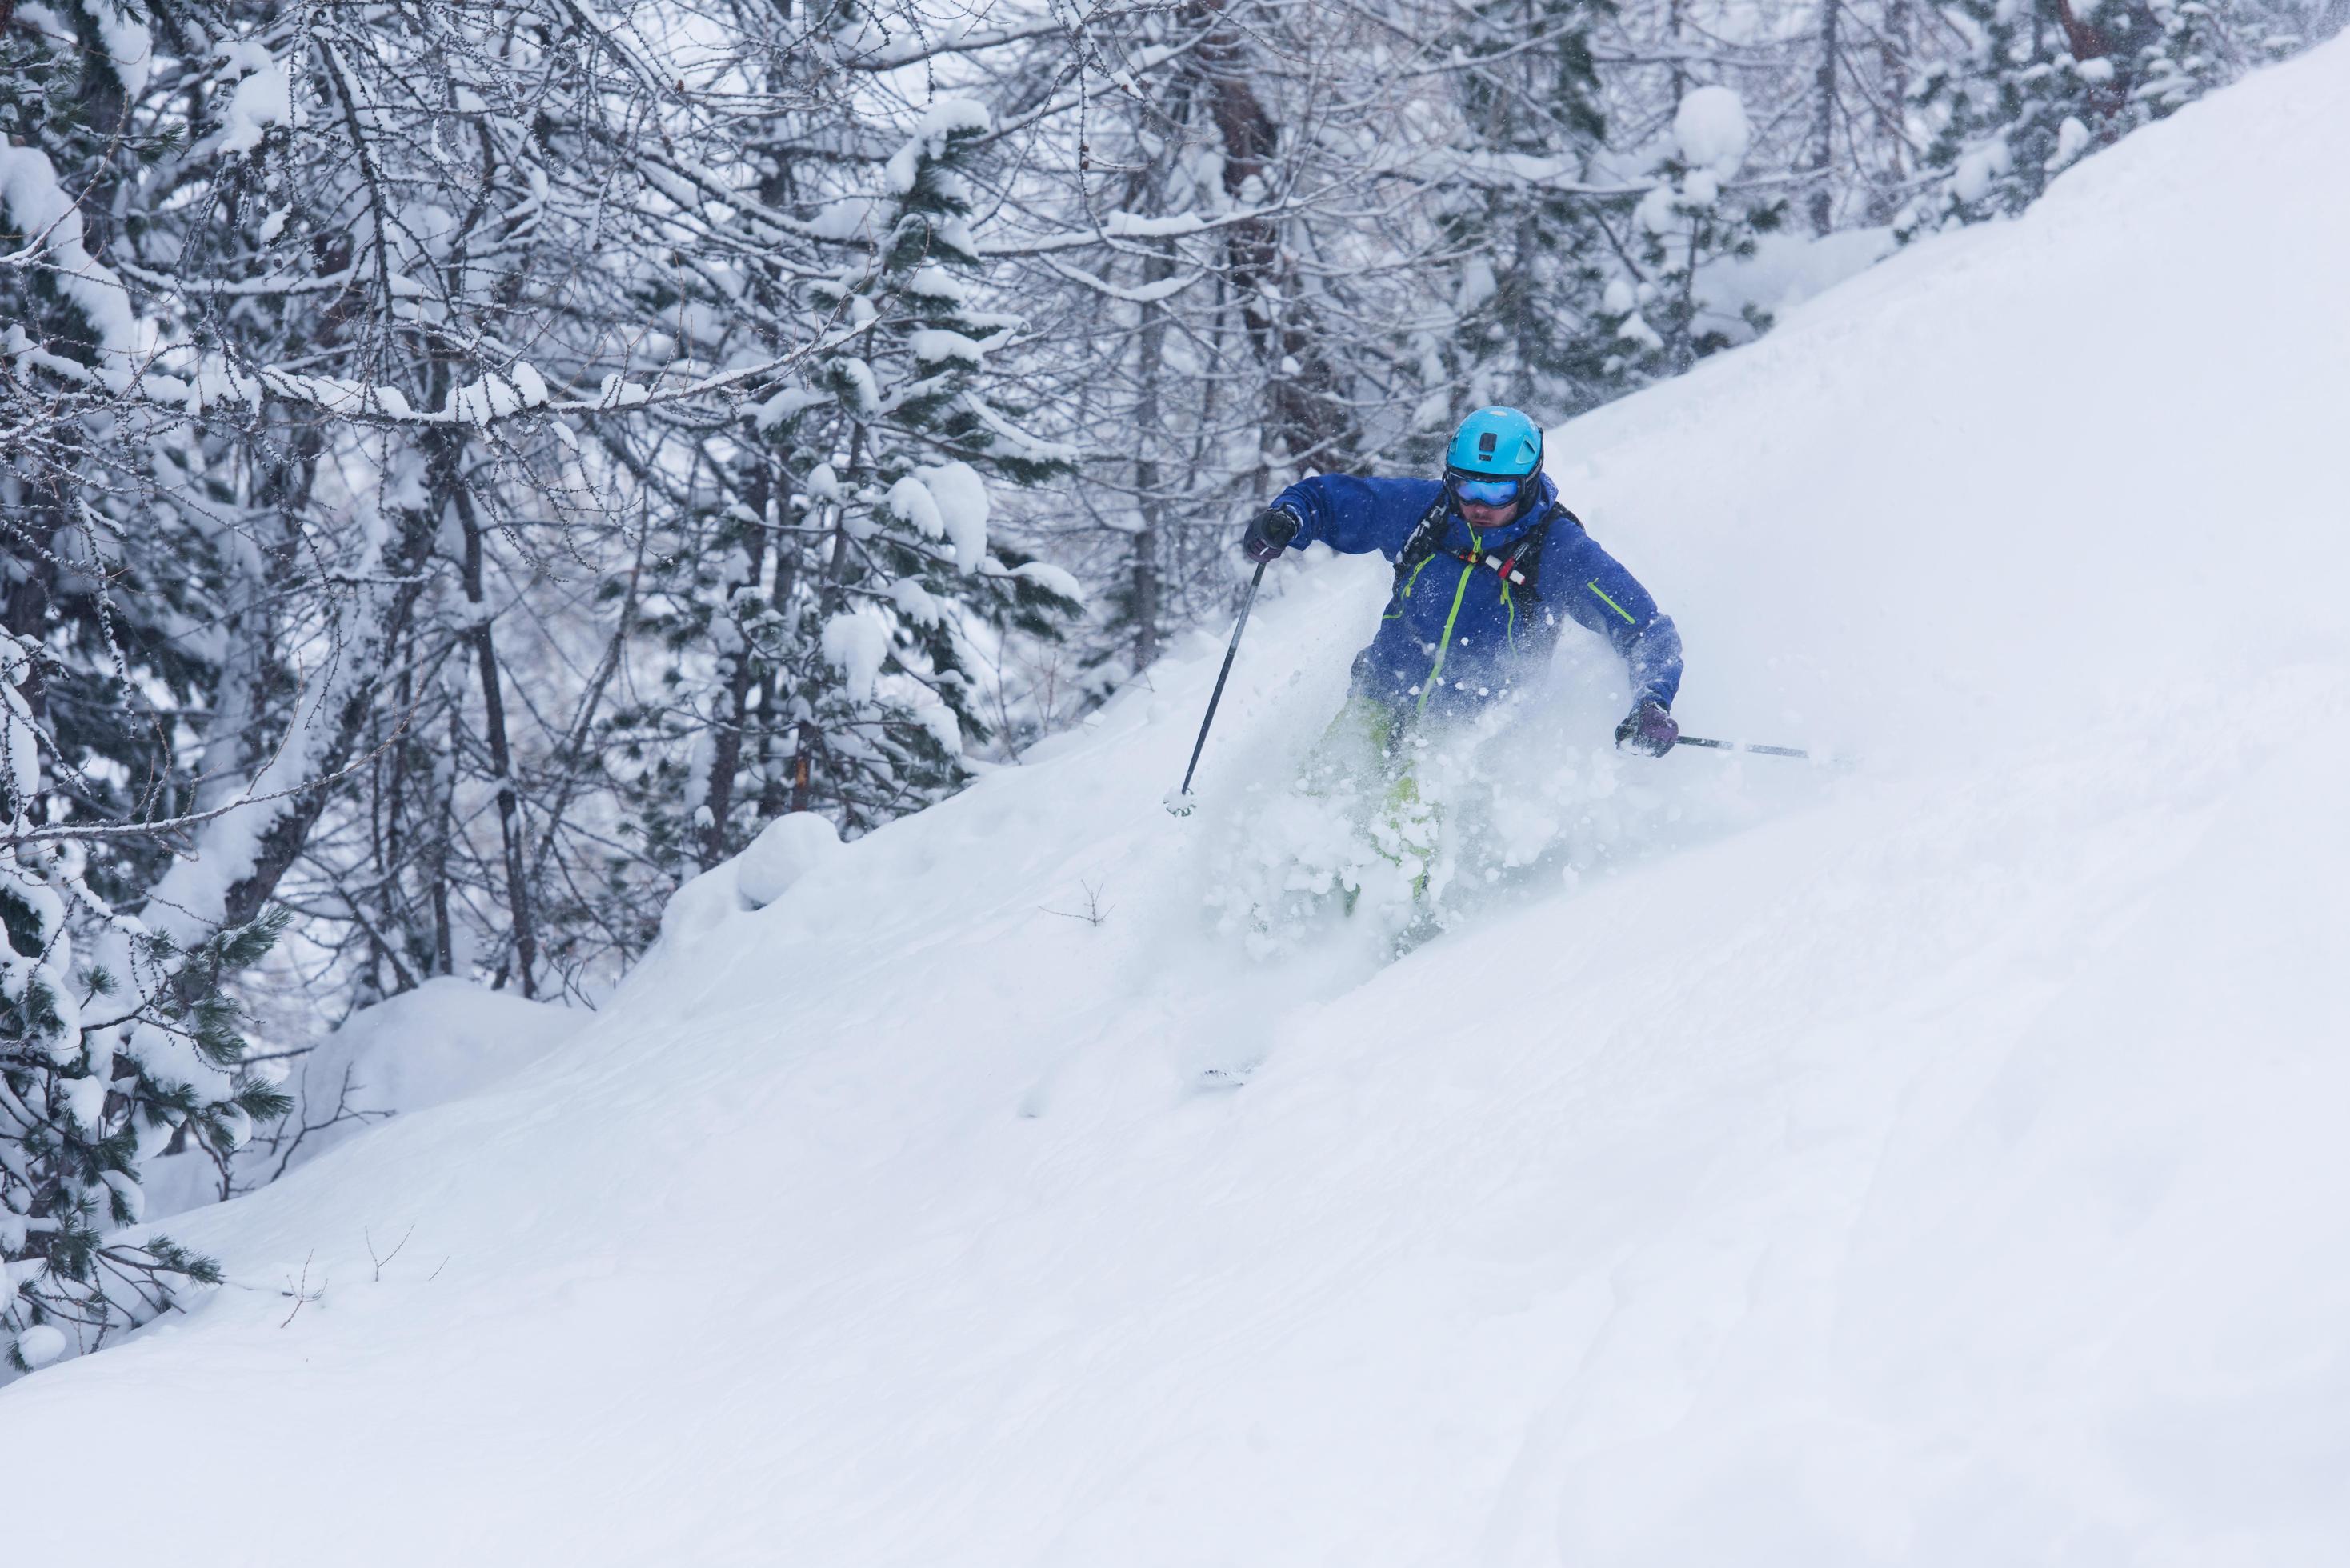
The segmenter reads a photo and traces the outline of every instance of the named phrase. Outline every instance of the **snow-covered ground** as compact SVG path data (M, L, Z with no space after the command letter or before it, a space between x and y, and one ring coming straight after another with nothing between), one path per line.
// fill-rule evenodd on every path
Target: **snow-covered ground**
M0 1390L0 1432L78 1455L5 1529L9 1561L106 1550L184 1563L1427 1564L2335 1564L2350 1559L2349 822L2350 552L2341 475L2350 391L2349 46L2272 70L2078 167L2027 220L1922 245L1802 308L1763 342L1553 434L1554 470L1573 503L1682 624L1690 730L1835 745L1865 759L1850 773L1689 752L1645 763L1607 753L1607 692L1575 644L1527 832L1569 850L1470 923L1382 970L1347 939L1254 963L1206 903L1336 699L1382 588L1375 564L1308 561L1253 626L1188 822L1163 815L1221 648L1212 628L1082 732L846 851L783 840L681 900L668 938L608 1010L540 1063L351 1141L257 1196L172 1222L235 1280L192 1315ZM1255 1064L1245 1088L1201 1091L1200 1068Z

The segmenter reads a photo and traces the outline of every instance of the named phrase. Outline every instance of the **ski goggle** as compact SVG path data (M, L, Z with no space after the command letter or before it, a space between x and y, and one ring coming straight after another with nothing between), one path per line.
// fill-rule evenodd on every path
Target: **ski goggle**
M1457 501L1486 506L1512 505L1520 500L1531 478L1502 478L1472 477L1456 470L1448 472L1445 481Z

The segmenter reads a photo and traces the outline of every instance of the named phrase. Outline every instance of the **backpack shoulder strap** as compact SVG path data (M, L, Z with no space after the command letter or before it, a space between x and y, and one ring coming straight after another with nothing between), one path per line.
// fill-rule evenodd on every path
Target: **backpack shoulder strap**
M1580 528L1580 522L1563 505L1554 505L1522 539L1516 541L1506 556L1491 554L1481 556L1446 550L1441 544L1450 500L1441 494L1415 526L1396 559L1395 586L1399 592L1419 567L1439 554L1457 555L1461 560L1492 570L1511 589L1539 601L1541 559L1555 523L1563 518Z
M1531 601L1539 601L1541 559L1555 524L1562 515L1571 522L1576 521L1562 507L1553 506L1523 536L1506 548L1508 554L1457 552L1460 559L1492 571L1501 579L1503 592L1523 594Z
M1510 551L1505 558L1491 563L1496 572L1513 589L1538 601L1540 597L1540 575L1542 557L1555 522L1562 516L1574 523L1573 515L1562 506L1553 506Z
M1395 569L1395 589L1400 592L1415 571L1440 552L1451 500L1440 491L1434 502L1415 525L1397 556Z

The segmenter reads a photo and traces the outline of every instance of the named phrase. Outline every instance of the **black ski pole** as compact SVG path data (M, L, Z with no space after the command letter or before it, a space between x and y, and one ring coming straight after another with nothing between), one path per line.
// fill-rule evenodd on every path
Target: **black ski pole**
M1809 751L1797 748L1700 738L1683 734L1677 739L1678 745L1810 760Z
M1180 817L1189 815L1197 805L1191 792L1192 778L1223 691L1254 599L1269 562L1260 562L1244 595L1232 636L1218 676L1180 787L1164 802L1170 813Z

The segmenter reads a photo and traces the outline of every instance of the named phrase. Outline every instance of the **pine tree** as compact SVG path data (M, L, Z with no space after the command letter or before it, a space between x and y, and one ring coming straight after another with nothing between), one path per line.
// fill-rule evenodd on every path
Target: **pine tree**
M185 419L144 404L137 317L121 275L105 263L113 192L158 146L131 127L127 106L145 80L153 46L145 26L109 0L85 0L64 12L80 44L72 53L46 27L0 32L0 111L9 144L0 148L0 248L32 255L34 264L0 270L0 311L10 349L5 387L10 423L0 441L0 628L40 651L25 668L24 701L57 753L57 809L67 818L112 823L182 808L191 781L169 735L180 710L204 707L219 674L208 646L187 629L218 621L236 551L190 477L203 469ZM109 900L134 900L169 860L152 840L110 842L85 869L93 888Z
M804 413L794 438L827 456L805 474L806 516L825 531L795 603L795 636L769 645L782 674L778 694L795 728L788 753L791 810L833 802L845 829L865 828L958 785L963 746L992 735L964 656L973 629L1015 623L1031 635L1052 635L1052 617L1076 611L1074 583L1055 570L991 551L986 472L1027 484L1064 472L1066 464L1021 441L1015 408L997 409L1006 391L986 358L1010 338L1018 319L974 308L974 281L983 266L969 228L973 191L963 165L987 127L986 112L970 100L941 99L884 169L885 196L873 206L870 250L814 292L817 308L870 325L861 342L819 372L827 404Z
M276 917L213 936L191 951L115 910L89 887L88 845L39 824L46 794L41 732L24 693L40 657L29 643L0 635L0 917L7 962L0 967L0 1328L6 1366L20 1372L98 1345L220 1279L217 1265L140 1228L144 1162L192 1145L224 1162L250 1137L254 1124L283 1115L288 1100L273 1084L245 1068L241 1013L224 983L267 953L284 923Z
M638 831L659 863L707 866L749 841L762 820L783 811L822 810L853 834L960 787L966 746L987 742L993 730L969 659L974 641L1012 628L1049 639L1077 607L1074 581L989 537L989 477L1031 484L1066 472L1066 462L1022 435L1020 398L988 361L1018 323L973 305L984 265L971 234L972 185L964 166L988 127L984 110L965 99L940 99L879 171L878 187L820 203L840 233L835 264L788 289L814 330L832 332L838 345L758 401L704 454L705 479L650 592L647 627L677 649L709 646L716 655L712 705L680 701L623 717L641 769L630 786Z

